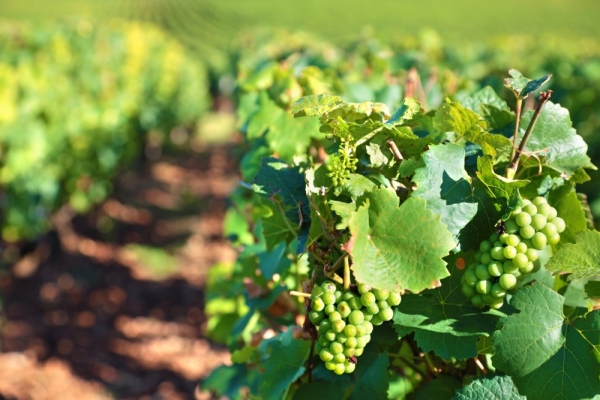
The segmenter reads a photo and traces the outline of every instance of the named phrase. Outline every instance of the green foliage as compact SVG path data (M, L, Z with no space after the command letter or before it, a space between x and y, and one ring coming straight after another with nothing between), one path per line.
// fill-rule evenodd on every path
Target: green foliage
M253 226L254 242L242 244L240 277L261 288L260 297L244 291L248 311L232 331L235 360L246 365L245 384L253 397L266 398L289 391L289 398L330 397L336 399L407 397L422 398L549 398L551 389L564 398L589 398L600 385L597 311L588 312L597 288L583 280L563 280L558 274L581 272L586 279L598 272L588 266L598 244L588 238L578 243L588 230L583 205L573 188L587 178L583 169L594 167L563 109L550 103L539 119L531 138L536 147L548 141L549 155L518 160L517 179L505 178L515 115L489 87L464 97L464 102L449 100L425 114L421 101L409 98L397 102L393 114L386 104L370 101L354 102L334 93L313 93L291 104L274 95L277 74L259 84L245 76L242 82L254 97L241 103L242 129L257 155L261 147L270 149L253 162L253 184L245 184L247 205L237 209L262 210L248 215L248 227ZM256 351L248 348L248 336L278 326L303 344L313 344L305 364L281 365L279 359L257 361ZM284 286L302 293L288 313L297 316L305 309L305 323L291 330L288 318L271 314L271 305L282 301ZM292 148L282 160L267 132L284 130L293 132L290 138L310 138L309 144ZM548 77L530 82L514 70L511 85L520 97L530 96ZM358 326L372 328L372 340L363 353L354 350ZM509 375L480 376L474 371L476 357L480 370ZM402 302L385 300L394 291L403 291ZM285 377L260 375L273 369L286 371ZM506 230L515 233L526 227L521 236L499 235ZM319 134L306 121L319 121ZM349 318L350 309L367 311ZM369 324L354 323L369 314ZM305 70L299 66L294 76L301 77ZM292 128L292 114L301 122ZM303 91L309 89L301 79L297 79ZM491 264L491 254L503 263ZM344 286L343 290L330 283L331 279ZM516 278L531 273L531 279Z
M595 276L600 275L600 232L596 231L586 230L578 233L573 244L568 243L562 246L546 265L547 269L554 272L570 273L569 279L588 278Z

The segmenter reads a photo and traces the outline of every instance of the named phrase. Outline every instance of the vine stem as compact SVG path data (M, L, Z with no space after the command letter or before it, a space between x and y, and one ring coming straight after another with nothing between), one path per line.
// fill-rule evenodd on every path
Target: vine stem
M519 146L514 155L509 165L506 170L506 178L513 179L517 170L519 161L524 149L535 126L543 108L546 102L550 99L552 93L551 89L546 92L542 92L540 95L540 99L533 116L522 139ZM515 133L515 138L517 135Z
M344 274L343 283L344 291L348 291L350 288L351 279L350 274L350 267L348 258L347 254L345 257L344 255Z
M328 268L327 267L323 270L326 275L334 272L340 267L342 262L345 258L347 256L347 252L344 251L342 255L332 266Z
M403 160L403 158L401 153L395 143L392 139L388 139L386 142L390 148L394 156L400 164Z
M290 291L289 294L293 296L306 298L310 298L311 296L311 294L297 291Z
M517 149L517 141L518 137L522 105L523 99L519 97L517 97L516 104L516 116L514 133L513 137L513 141L511 157L511 161L515 156Z

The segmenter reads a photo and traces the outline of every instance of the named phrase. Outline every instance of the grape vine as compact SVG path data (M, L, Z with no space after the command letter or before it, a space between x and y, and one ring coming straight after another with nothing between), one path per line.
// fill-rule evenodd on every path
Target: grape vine
M541 92L535 108L522 112L523 99L534 96L552 77L530 80L514 69L505 83L518 100L516 113L489 87L458 99L448 99L436 109L425 111L417 99L405 98L396 112L390 113L386 105L373 102L353 103L331 93L312 94L271 113L277 119L265 125L260 107L273 107L265 91L254 99L255 114L247 113L249 127L260 117L264 135L246 166L257 173L233 198L251 205L251 239L241 246L240 258L230 276L244 276L250 291L242 298L247 308L232 327L233 365L216 369L203 386L235 397L235 388L246 387L252 397L268 399L306 399L316 396L339 399L430 397L441 398L478 398L485 397L543 399L557 396L566 399L592 398L600 392L600 315L597 290L600 271L596 248L600 248L600 234L589 226L584 199L576 193L576 186L589 179L585 169L596 169L586 154L587 147L571 126L568 111L550 101L551 91ZM294 126L312 141L284 161L263 148L282 148L281 138L268 135ZM285 306L285 313L275 313L274 305Z

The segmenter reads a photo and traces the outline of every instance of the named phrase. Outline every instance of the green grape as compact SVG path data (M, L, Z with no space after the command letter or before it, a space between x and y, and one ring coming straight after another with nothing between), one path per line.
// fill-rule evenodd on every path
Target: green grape
M484 307L485 304L484 304L480 294L477 294L471 298L471 302L473 306L477 308L481 308Z
M336 290L334 293L336 300L336 302L340 302L338 301L342 300L342 298L343 292L339 290Z
M540 214L535 214L532 219L531 226L537 231L539 231L543 229L547 222L546 217Z
M507 246L503 249L503 253L506 259L513 259L517 254L517 250L512 246Z
M508 260L504 262L503 267L503 273L511 273L519 268L514 265L512 260Z
M481 263L487 265L491 262L493 261L493 259L490 253L483 253L481 259Z
M358 285L358 290L361 295L367 293L371 291L371 287L369 285L363 284L362 283Z
M480 251L477 251L474 257L474 259L478 262L480 262L482 254Z
M540 260L536 260L532 262L532 263L534 267L531 273L534 273L540 270L541 268L541 264Z
M382 301L384 301L388 299L389 295L389 291L387 290L383 290L375 289L373 292L377 300Z
M335 368L337 364L333 362L329 361L330 362L325 362L325 366L327 370L333 371Z
M480 280L485 280L490 278L491 276L489 273L487 265L480 264L476 269L475 273L476 277Z
M363 354L364 350L364 348L356 348L355 351L355 356L358 357Z
M334 311L336 311L336 307L335 304L330 304L326 306L325 306L324 310L325 314L329 315L330 314Z
M566 229L566 225L563 219L559 217L556 217L549 220L556 228L558 233L562 233Z
M349 337L345 344L347 348L353 348L357 347L357 340L359 340L355 337Z
M534 266L532 262L528 262L526 265L520 268L519 269L520 272L524 274L527 274L532 272L534 268Z
M499 235L499 240L502 244L506 244L506 240L508 239L509 234L507 233L501 233L503 234Z
M527 245L523 242L520 242L515 248L517 251L517 253L524 254L528 249Z
M477 275L476 274L476 269L474 270L468 270L465 272L464 279L466 285L472 287L474 287L477 282L479 279Z
M357 335L357 328L356 326L351 324L347 324L344 330L345 335L348 337L353 337Z
M348 292L344 292L342 298L344 301L349 302L351 299L356 297L355 294L349 291Z
M321 298L317 298L311 301L311 309L315 311L323 311L325 307L325 305L322 299Z
M531 224L532 219L531 215L525 212L518 214L515 218L515 222L521 227L527 226Z
M383 320L377 315L373 315L373 316L370 322L375 326L378 326L382 324L383 322Z
M556 209L552 207L549 211L548 215L546 217L548 221L557 217L557 211Z
M523 278L525 276L519 271L521 270L517 269L514 271L510 273L515 276L518 280Z
M324 319L320 322L319 327L319 331L321 332L325 332L331 329L332 325L330 321L328 319Z
M521 228L520 227L519 233L522 238L526 239L530 239L536 232L534 228L530 225L529 225Z
M492 243L493 243L499 240L499 236L498 233L492 233L489 238L488 240Z
M492 247L492 243L489 241L485 240L480 243L479 251L480 250L482 254L486 253L490 251Z
M481 294L487 294L491 293L492 284L490 281L486 280L481 280L477 283L476 287L476 291Z
M379 308L377 304L373 304L373 305L367 307L367 312L374 315L379 313Z
M340 363L344 363L342 362L346 361L346 356L342 353L337 354L333 357L333 361L339 364Z
M319 354L322 361L324 361L324 362L333 360L334 356L329 350L324 348L324 349L321 350Z
M512 261L515 266L520 269L524 268L529 262L529 261L528 257L524 254L518 254L514 257Z
M318 325L324 318L325 314L321 311L311 311L309 314L309 319L314 325Z
M515 217L522 212L522 209L523 208L520 207L516 208L516 209L512 211L510 216L514 218Z
M484 304L488 305L495 301L495 299L491 294L481 294L481 298Z
M547 239L548 238L552 237L558 234L557 228L556 227L553 223L549 222L542 228L541 232L546 235Z
M380 310L386 309L391 307L390 306L387 301L379 301L377 304Z
M344 356L349 358L354 356L355 354L355 348L353 348L345 347L343 353L342 353Z
M559 243L560 241L560 235L557 233L556 235L547 238L547 243L550 245L555 245Z
M360 298L355 296L347 302L352 310L359 310L362 308L362 304L360 300Z
M323 292L322 298L325 305L327 305L334 304L336 301L335 294L330 292L325 292L324 294Z
M358 310L353 310L348 317L348 320L350 324L355 325L359 325L363 323L364 321L364 313Z
M389 296L387 300L388 304L390 304L390 306L396 306L400 304L401 302L401 294L396 292L390 292Z
M503 265L504 264L498 261L494 261L488 265L488 271L490 275L496 277L500 276L503 272L504 270Z
M534 249L541 250L545 248L547 244L547 240L546 236L542 233L538 232L531 238Z
M354 364L350 362L346 361L344 365L345 365L345 373L349 374L353 372L354 372L355 368L356 368L356 364Z
M332 322L332 330L337 333L338 333L344 330L346 324L344 320L337 320L339 321Z
M352 311L349 305L344 301L343 301L337 305L337 310L340 314L342 318L346 318L351 312Z
M502 288L506 290L509 290L515 287L516 283L517 283L517 279L514 274L510 274L506 273L502 275L501 275L499 279L499 283Z
M547 200L543 197L542 196L538 196L531 200L531 203L538 207L539 207L540 204L547 204Z
M320 335L318 339L318 344L323 347L329 347L331 341L327 340L327 339L324 333L323 335Z
M342 353L344 348L343 344L340 343L336 341L335 341L330 344L330 350L333 355L337 354Z
M538 251L532 248L528 248L528 249L525 254L527 256L528 260L533 262L537 260L539 256Z
M333 324L335 321L342 320L342 315L337 311L333 311L333 312L329 314L329 319Z
M340 343L344 344L348 338L344 331L342 331L338 333L337 332L335 341L336 341Z
M488 304L492 309L496 309L496 310L501 308L502 307L504 303L502 298L500 299L496 299L490 303Z
M492 297L497 298L502 298L506 296L506 290L497 282L492 285L491 293Z
M328 330L324 335L326 339L330 342L334 341L337 339L337 335L335 331L331 330Z
M367 307L372 305L375 304L376 300L376 298L374 294L370 292L365 292L367 293L362 294L361 298L361 302L363 306Z
M520 240L519 236L518 236L514 234L510 234L507 239L506 241L506 245L515 247L519 244L521 240Z
M368 313L364 313L364 321L371 321L373 317L373 315Z
M393 317L393 311L391 308L387 308L379 311L378 316L384 321L390 321Z
M330 281L326 281L321 284L322 291L326 293L330 293L334 294L337 289L335 283L334 283Z
M370 335L372 332L374 328L373 329L373 324L370 323L372 322L366 321L365 321L360 325L364 327L366 331L366 335Z
M551 212L552 207L549 204L545 203L544 204L540 204L538 207L538 213L544 215L545 217L549 217L548 216Z
M504 225L507 234L513 234L518 232L520 227L518 225L513 219L510 219L506 221L505 220Z
M501 246L496 247L492 248L491 253L490 253L493 259L496 260L501 261L505 259L504 252L503 253L504 248ZM493 260L492 263L494 262Z
M477 293L476 289L475 289L472 287L466 285L462 285L462 293L468 298L470 298Z
M366 335L367 333L366 327L361 324L362 325L355 325L356 333L355 337L360 337Z
M314 286L311 292L311 298L314 298L312 299L319 297L323 294L323 290L322 288L318 286Z
M370 342L371 338L370 334L357 339L357 348L364 348Z
M529 215L533 217L537 214L537 207L533 204L528 204L527 206L523 207L523 212L526 213L531 214Z
M498 240L497 242L496 240L493 244L493 248L496 247L503 247L503 244L505 243L503 243Z
M524 207L530 204L532 204L532 202L528 199L522 199L523 206L521 207Z
M342 375L345 371L345 366L343 363L339 363L338 365L337 363L333 371L333 372L338 375Z

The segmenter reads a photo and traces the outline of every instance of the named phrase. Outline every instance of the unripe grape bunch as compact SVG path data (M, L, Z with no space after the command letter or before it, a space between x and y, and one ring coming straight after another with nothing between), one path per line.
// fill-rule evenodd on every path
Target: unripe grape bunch
M333 281L325 281L319 286L314 287L311 294L311 310L309 314L310 321L316 326L318 334L316 349L326 368L339 375L353 372L356 365L356 358L363 353L365 346L369 343L374 327L392 319L393 315L392 307L401 303L401 292L390 292L386 290L373 289L369 286L364 284L358 284L358 293L340 290Z
M488 306L494 309L499 309L503 304L507 292L517 289L525 276L538 271L541 267L538 251L543 249L548 245L554 245L560 242L560 235L566 228L564 220L557 216L557 210L549 205L544 197L536 197L531 201L523 199L523 206L512 212L510 218L504 222L504 228L502 233L494 233L486 240L481 243L478 251L475 256L476 263L469 266L462 279L462 291L475 307L482 308Z

